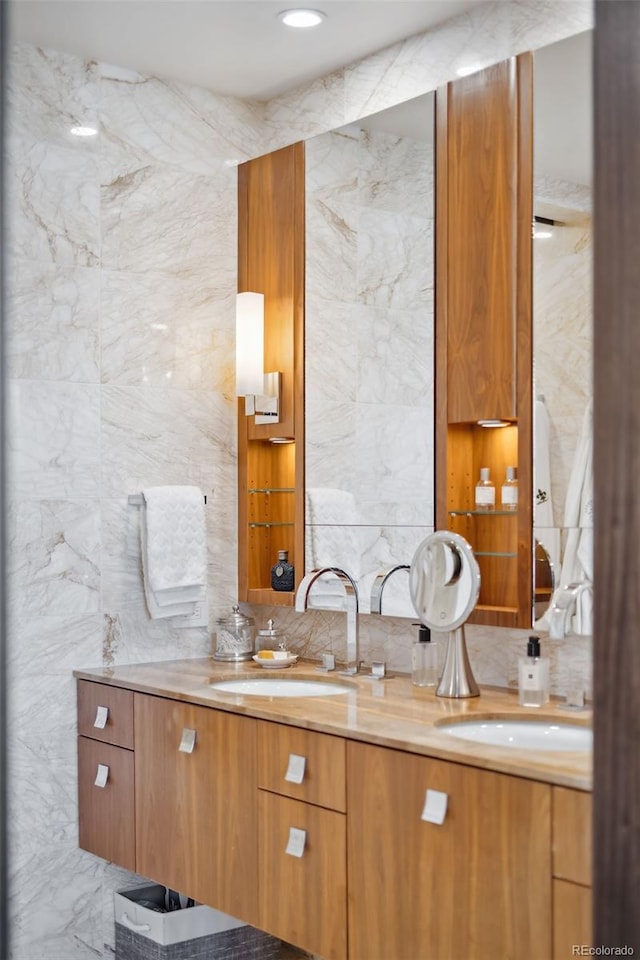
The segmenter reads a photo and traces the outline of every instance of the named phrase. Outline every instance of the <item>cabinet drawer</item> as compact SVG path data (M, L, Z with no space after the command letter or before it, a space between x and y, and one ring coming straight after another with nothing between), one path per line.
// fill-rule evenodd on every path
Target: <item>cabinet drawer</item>
M84 737L78 736L79 847L132 871L135 870L134 794L134 756L132 751Z
M111 685L79 680L77 692L78 702L78 734L133 750L133 695L132 691L122 689Z
M342 814L259 790L259 926L273 935L329 960L343 960L346 956L347 906L346 877L346 817ZM290 850L291 829L304 832L304 838L297 850L299 856Z
M346 758L345 741L341 738L268 722L260 721L258 732L258 784L262 789L322 806L342 812L346 811Z
M576 945L592 945L592 892L590 888L561 880L553 879L553 907L554 927L553 932L554 960L568 960L575 955Z
M591 794L562 787L554 787L552 795L553 809L553 875L562 879L589 886L592 882L592 798Z

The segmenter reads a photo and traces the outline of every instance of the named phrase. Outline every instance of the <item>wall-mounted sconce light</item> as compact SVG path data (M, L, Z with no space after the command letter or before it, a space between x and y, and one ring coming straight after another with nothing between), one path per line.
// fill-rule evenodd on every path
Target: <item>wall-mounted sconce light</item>
M255 415L255 424L277 423L279 419L280 372L264 374L264 294L252 292L237 293L236 306L236 395L245 397L245 415Z

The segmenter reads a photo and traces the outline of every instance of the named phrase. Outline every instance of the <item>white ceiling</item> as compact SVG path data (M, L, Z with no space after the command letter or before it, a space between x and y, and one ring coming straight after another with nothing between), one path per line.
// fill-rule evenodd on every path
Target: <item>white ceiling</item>
M163 78L183 81L221 93L264 100L316 78L472 8L484 0L312 0L308 5L326 12L327 19L315 30L297 30L283 26L276 14L288 8L306 5L295 0L86 0L11 0L9 7L9 36L16 39Z
M296 5L295 0L12 0L9 4L11 38L169 79L179 80L226 94L265 100L468 10L484 0L311 0L310 6L326 11L327 18L319 28L310 32L288 29L277 18L278 12ZM588 31L535 52L534 133L536 173L587 185L591 182L592 150L591 35ZM368 126L414 136L428 136L432 126L432 103L429 97L403 104L373 118Z
M587 186L591 185L593 164L592 127L593 99L592 92L592 31L587 31L536 51L534 55L534 168L537 173Z

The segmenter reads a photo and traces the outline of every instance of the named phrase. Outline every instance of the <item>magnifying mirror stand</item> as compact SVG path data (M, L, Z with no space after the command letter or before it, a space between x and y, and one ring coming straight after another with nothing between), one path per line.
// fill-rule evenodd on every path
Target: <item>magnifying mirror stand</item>
M474 677L468 656L464 628L464 624L449 633L445 663L439 685L435 696L453 698L469 698L479 696L480 692Z

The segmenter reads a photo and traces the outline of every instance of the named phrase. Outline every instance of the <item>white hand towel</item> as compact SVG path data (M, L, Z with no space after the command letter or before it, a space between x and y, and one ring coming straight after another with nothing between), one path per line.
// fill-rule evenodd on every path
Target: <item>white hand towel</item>
M143 489L143 505L140 518L141 546L145 594L150 615L152 619L191 615L195 612L196 603L206 599L206 542L203 494L198 487L182 486L165 486Z

